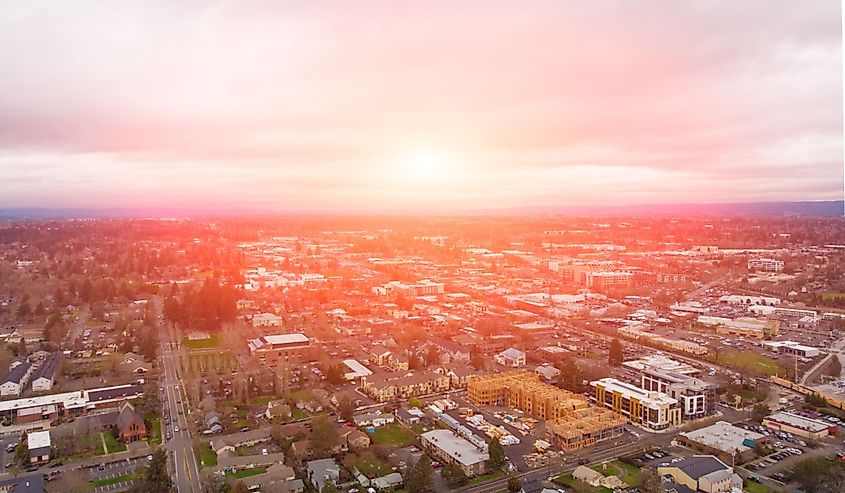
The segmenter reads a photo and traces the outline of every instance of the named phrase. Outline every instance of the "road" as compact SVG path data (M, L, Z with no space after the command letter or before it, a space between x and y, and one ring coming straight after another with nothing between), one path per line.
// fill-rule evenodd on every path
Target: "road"
M164 342L161 349L163 376L162 382L165 392L165 402L163 408L163 416L170 416L170 425L164 425L165 433L169 430L172 435L171 439L166 441L165 447L171 459L171 465L176 487L179 493L201 493L199 470L192 444L192 439L186 411L184 404L187 400L185 396L184 385L180 385L176 361L168 345Z

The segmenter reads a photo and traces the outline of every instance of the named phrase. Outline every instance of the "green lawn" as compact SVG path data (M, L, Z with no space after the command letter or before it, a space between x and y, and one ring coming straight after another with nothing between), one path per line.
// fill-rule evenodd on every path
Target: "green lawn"
M348 469L357 468L361 473L370 478L383 476L392 472L391 468L386 462L375 455L374 453L365 451L359 454L351 454L347 455L343 462Z
M785 370L775 361L761 354L751 351L741 351L734 349L725 349L719 355L718 362L727 366L759 372L768 375L775 375Z
M237 479L241 479L247 477L254 476L266 473L266 468L254 468L252 469L244 469L233 472L225 472L225 476Z
M149 418L150 428L148 435L148 444L153 445L157 445L161 444L162 440L161 425L161 421L160 417L156 416L155 417Z
M200 458L200 467L213 467L217 465L217 457L216 452L212 451L209 443L202 443L195 451Z
M770 493L772 490L768 486L755 482L747 481L743 489L747 493Z
M470 478L468 484L471 485L479 484L499 478L505 475L504 471L498 470L493 472L482 475L477 476Z
M621 473L622 470L616 466L613 462L605 463L599 464L592 466L592 469L600 473L605 476L616 476L621 478L622 474Z
M603 487L594 487L580 481L574 479L571 474L565 474L554 479L554 482L565 486L577 493L612 493L611 489Z
M189 340L186 336L183 341L184 346L190 349L212 349L218 347L219 343L219 336L216 334L211 334L210 338L206 339L196 340Z
M633 465L623 462L619 460L615 460L611 463L617 468L625 472L625 477L619 477L624 481L630 486L637 486L640 482L639 476L640 478L641 469Z
M290 397L295 401L301 401L312 400L313 396L310 391L299 389L298 390L294 390L290 392Z
M291 411L291 420L294 421L307 418L308 414L304 411L298 408L293 407Z
M106 446L108 450L108 453L113 453L126 451L127 449L126 445L120 442L116 439L111 431L101 433L105 440Z
M233 424L234 427L238 429L248 426L249 424L248 420L244 418L240 418L242 419L235 420Z
M91 481L91 485L95 488L114 484L139 478L142 476L136 473L131 473L125 475Z
M414 442L416 435L412 432L397 424L393 424L374 429L376 430L373 433L369 435L373 443L378 444L396 445L401 446L406 446Z
M278 399L278 397L272 396L263 396L259 397L256 397L249 400L250 405L257 405L266 406L270 401Z

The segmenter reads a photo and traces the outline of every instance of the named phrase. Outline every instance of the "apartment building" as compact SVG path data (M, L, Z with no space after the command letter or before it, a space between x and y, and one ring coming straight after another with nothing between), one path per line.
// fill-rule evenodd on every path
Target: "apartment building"
M658 368L646 367L641 370L641 386L644 390L661 392L675 399L680 403L682 419L686 420L697 419L712 414L716 409L716 385L695 377L672 371L663 370Z
M656 431L665 429L680 424L681 420L681 411L678 401L661 392L647 390L612 378L604 378L590 383L595 390L594 400L597 405L606 407L628 418L631 422Z
M479 447L457 435L451 430L440 429L423 433L420 437L422 448L428 452L440 463L458 466L463 472L468 477L484 474L489 455L483 446Z
M407 399L411 397L419 397L449 390L451 385L449 376L427 371L416 372L398 376L388 373L382 373L362 378L361 391L377 402L386 402L396 399Z
M248 348L252 356L258 359L262 365L269 363L272 367L279 360L295 362L305 361L311 357L311 346L309 338L302 334L280 334L278 335L268 335L248 341Z
M505 406L518 409L545 421L548 439L564 450L574 450L620 436L626 422L625 418L604 408L591 406L585 397L542 382L536 373L524 370L512 371L468 378L467 398L476 405Z

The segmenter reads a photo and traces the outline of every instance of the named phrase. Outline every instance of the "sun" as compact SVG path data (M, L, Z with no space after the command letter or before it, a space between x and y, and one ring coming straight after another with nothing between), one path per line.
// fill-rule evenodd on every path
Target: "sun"
M408 180L427 183L443 181L447 177L454 165L454 158L447 152L427 149L425 150L416 150L405 154L400 160L398 168L405 174L404 178Z

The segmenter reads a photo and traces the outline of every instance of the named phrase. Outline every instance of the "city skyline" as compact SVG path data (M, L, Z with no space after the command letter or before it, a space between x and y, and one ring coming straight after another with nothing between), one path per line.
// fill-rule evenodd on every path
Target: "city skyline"
M218 2L178 6L161 1L117 9L105 2L63 3L29 2L7 6L0 14L0 129L0 207L155 208L357 211L437 211L552 206L841 200L843 187L841 3L746 2L606 2L599 4L544 2L486 8L487 3L370 2L365 10L341 3L241 5Z

